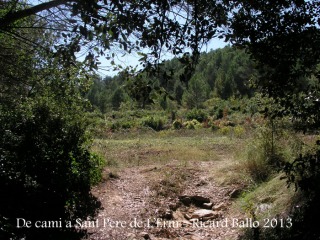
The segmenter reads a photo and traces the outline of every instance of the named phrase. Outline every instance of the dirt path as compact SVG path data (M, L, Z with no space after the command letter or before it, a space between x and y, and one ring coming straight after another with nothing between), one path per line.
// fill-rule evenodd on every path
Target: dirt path
M189 162L187 166L181 166L181 162L174 162L163 166L155 165L141 166L120 170L118 178L112 178L102 183L92 191L98 197L102 204L103 208L100 212L98 217L97 224L88 229L90 234L89 239L119 240L128 239L209 239L237 239L239 229L232 225L232 219L238 217L230 214L230 194L237 186L222 187L218 187L212 179L207 177L210 169L214 167L217 163L212 161L200 162ZM197 221L193 215L196 210L203 209L200 205L209 198L214 207L206 206L214 211L214 216L209 217L209 221Z

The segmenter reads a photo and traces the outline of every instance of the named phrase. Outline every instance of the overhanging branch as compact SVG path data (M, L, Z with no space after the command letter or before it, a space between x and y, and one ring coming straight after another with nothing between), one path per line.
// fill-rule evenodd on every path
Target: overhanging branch
M69 2L72 2L72 0L53 0L53 1L42 3L32 7L14 12L10 12L0 19L0 28L4 28L9 26L11 24L18 20L34 15L42 11L46 10L65 4Z

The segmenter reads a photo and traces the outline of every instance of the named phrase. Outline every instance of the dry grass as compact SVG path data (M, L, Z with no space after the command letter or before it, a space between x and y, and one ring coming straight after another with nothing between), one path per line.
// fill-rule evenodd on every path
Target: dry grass
M279 214L282 215L286 215L291 209L296 193L293 187L288 188L285 180L280 180L280 175L275 175L271 180L260 185L253 191L249 192L246 194L236 202L236 207L241 209L245 212L256 211L256 216L258 220L266 218L272 218ZM257 207L261 204L268 204L271 208L266 211L257 212Z
M226 186L236 184L236 185L247 186L251 183L251 179L248 176L244 168L243 164L242 164L237 160L232 157L230 158L226 158L222 161L219 161L215 168L210 170L210 178L220 185L221 186Z
M156 194L156 196L160 196L168 198L168 197L172 197L180 195L183 191L188 180L191 179L191 175L187 172L185 167L181 166L166 166L162 168L161 168L155 176L152 182L151 188Z
M164 131L159 133L155 137L154 133L146 133L136 136L136 138L126 137L112 139L96 139L93 146L93 150L104 156L109 167L129 167L154 164L159 164L161 165L169 163L172 161L179 161L182 165L187 166L189 161L215 161L222 160L222 156L230 154L230 150L235 143L235 141L226 137L216 136L212 133L210 131L205 133L192 131L179 133L180 135L171 131ZM190 132L194 134L190 136Z
M198 129L200 130L168 131L163 131L156 133L152 131L140 133L135 135L117 135L108 139L95 139L93 149L106 158L107 164L108 172L117 175L123 168L141 166L150 166L150 168L157 168L149 176L150 182L153 182L152 187L155 192L164 197L168 197L179 194L184 188L189 178L190 169L195 163L206 162L210 161L214 162L212 169L208 169L213 181L224 186L229 185L238 184L243 181L243 177L238 162L234 159L237 149L241 149L241 140L216 134L207 129Z

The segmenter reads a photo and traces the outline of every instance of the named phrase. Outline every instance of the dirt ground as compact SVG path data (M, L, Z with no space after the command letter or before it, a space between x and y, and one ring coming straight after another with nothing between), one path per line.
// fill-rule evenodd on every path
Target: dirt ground
M103 209L99 213L97 220L93 223L86 224L89 234L88 239L96 240L101 239L107 240L138 239L191 239L195 240L202 239L237 239L240 231L236 224L243 216L231 210L232 197L236 194L240 186L232 185L225 187L219 186L209 174L210 169L215 168L219 163L212 161L197 161L189 162L187 166L183 166L179 161L164 165L155 165L128 167L121 170L114 177L107 168L104 173L107 179L93 189L94 195L98 197L102 204ZM214 217L196 219L193 215L195 211L204 208L198 200L211 201L206 208L214 212ZM191 201L183 201L187 198Z

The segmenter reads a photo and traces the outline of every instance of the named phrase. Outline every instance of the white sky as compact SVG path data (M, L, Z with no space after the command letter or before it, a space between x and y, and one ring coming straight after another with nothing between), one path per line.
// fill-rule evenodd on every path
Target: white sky
M134 67L138 65L139 64L138 59L142 57L135 53L136 54L127 54L124 56L120 56L116 57L115 62L115 63L120 65L124 68L129 67ZM109 61L102 57L101 59L100 57L101 64L99 67L98 74L103 78L107 76L114 76L121 70L115 71L114 70ZM224 42L223 39L218 39L218 38L210 41L208 45L203 47L200 52L208 52L216 49L225 47L229 43ZM172 55L168 55L163 57L163 59L172 59L173 57Z

